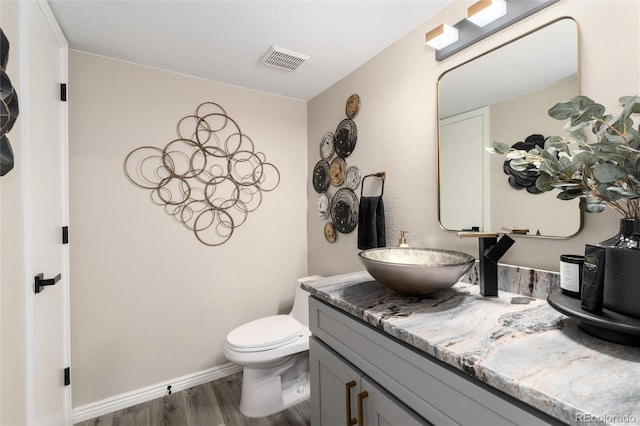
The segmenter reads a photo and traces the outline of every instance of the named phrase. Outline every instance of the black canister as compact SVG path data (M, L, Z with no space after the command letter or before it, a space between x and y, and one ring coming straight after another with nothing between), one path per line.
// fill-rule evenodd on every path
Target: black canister
M581 305L582 309L591 313L598 315L602 314L604 284L606 260L606 248L601 246L585 244L585 255L583 271L583 281L581 291Z
M576 298L580 298L581 294L582 278L584 260L584 256L578 255L560 255L560 287L561 293Z

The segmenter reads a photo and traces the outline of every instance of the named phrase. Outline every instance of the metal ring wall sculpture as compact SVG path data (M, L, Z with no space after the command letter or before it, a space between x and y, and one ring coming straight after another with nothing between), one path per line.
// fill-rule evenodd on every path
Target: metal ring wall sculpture
M4 176L14 168L14 154L9 140L6 134L11 130L19 115L18 96L6 72L9 52L9 41L0 27L0 176Z
M194 233L199 242L209 246L218 246L229 240L234 230L245 222L249 213L256 210L262 202L262 193L274 190L280 182L279 170L271 163L267 162L264 153L255 151L253 140L241 132L236 121L231 118L219 104L206 102L196 108L195 114L183 117L177 124L177 138L166 144L163 148L144 146L135 149L126 156L124 167L126 176L136 186L149 190L152 202L164 207L165 212Z

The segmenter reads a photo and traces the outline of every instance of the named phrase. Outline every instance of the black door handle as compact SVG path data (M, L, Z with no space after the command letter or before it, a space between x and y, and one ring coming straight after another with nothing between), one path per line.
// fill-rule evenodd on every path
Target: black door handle
M39 293L42 289L42 287L55 285L61 278L61 274L60 273L53 278L51 279L44 279L44 275L45 274L41 273L35 276L34 289L35 293Z

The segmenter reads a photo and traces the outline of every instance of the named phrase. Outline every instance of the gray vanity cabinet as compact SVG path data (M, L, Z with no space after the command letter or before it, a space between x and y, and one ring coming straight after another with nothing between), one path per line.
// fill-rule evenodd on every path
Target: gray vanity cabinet
M411 426L428 425L429 423L422 419L364 375L362 372L338 355L317 339L312 337L310 341L310 368L312 392L311 426L341 426L362 425L371 426L394 425Z
M311 426L332 425L347 425L347 419L353 418L356 413L356 395L361 392L361 383L362 373L335 354L318 340L312 337L309 342L310 347L309 360L310 364L311 398Z
M407 407L402 404L389 394L365 376L362 380L362 387L367 393L367 397L363 400L364 408L364 413L362 425L373 426L387 426L392 425L415 426L423 426L431 424L417 415Z
M312 426L334 426L349 425L347 409L351 411L351 419L358 418L358 396L365 390L368 395L362 399L365 425L388 424L396 426L404 426L425 424L448 425L533 425L560 424L556 420L521 403L438 361L426 354L395 339L359 319L311 296L309 309L310 329L313 335L310 341L310 358ZM347 392L349 382L356 382Z

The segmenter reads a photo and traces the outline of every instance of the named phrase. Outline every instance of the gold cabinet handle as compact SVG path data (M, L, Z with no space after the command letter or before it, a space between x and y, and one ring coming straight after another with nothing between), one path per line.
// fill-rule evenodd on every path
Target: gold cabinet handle
M359 421L355 418L352 418L351 413L351 389L357 385L356 381L352 380L346 384L346 426L351 426L355 425Z
M357 395L358 399L358 426L364 426L364 413L363 402L364 398L368 397L369 395L367 391L366 390L361 392Z

